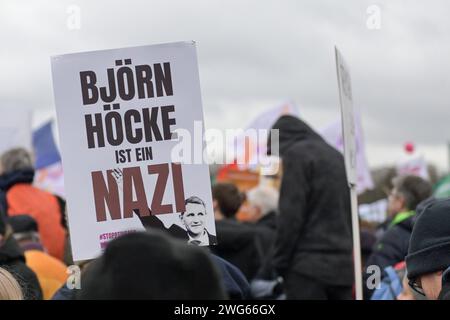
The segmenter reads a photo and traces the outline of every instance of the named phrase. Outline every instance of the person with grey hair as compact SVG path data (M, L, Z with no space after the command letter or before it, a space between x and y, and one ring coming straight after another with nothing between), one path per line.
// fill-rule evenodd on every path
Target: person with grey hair
M251 282L251 287L253 296L258 299L281 299L286 297L282 293L282 278L276 276L276 272L273 268L274 247L277 223L277 214L279 193L275 188L264 185L260 185L246 192L248 224L252 226L257 236L256 243L261 256L261 265L255 277Z
M393 188L389 196L388 203L388 214L391 218L387 230L375 245L372 253L369 257L366 263L367 266L377 266L382 270L389 266L391 266L403 261L408 253L409 243L414 224L417 217L415 212L420 212L427 203L427 198L431 197L432 189L431 183L417 176L409 175L394 178L393 183ZM364 285L365 293L365 298L370 298L373 290ZM368 272L364 272L364 279L366 280L372 275Z
M275 239L277 223L277 212L279 193L275 188L268 186L261 185L247 191L246 196L247 202L248 224L253 227L258 239L257 244L259 244L259 249L262 253L262 256L269 257L265 252L273 246Z
M2 154L0 158L0 175L16 171L27 170L33 170L33 162L32 155L23 148L16 148Z
M276 213L278 205L279 193L275 188L268 186L261 185L247 191L247 195L248 209L247 211L248 215L248 221L271 228L271 229L275 227L276 221Z
M63 260L66 237L66 231L64 227L64 201L56 196L33 186L35 170L31 153L22 148L16 148L5 152L0 157L0 209L8 216L14 216L20 214L26 214L34 218L37 222L42 243L50 255L60 260Z

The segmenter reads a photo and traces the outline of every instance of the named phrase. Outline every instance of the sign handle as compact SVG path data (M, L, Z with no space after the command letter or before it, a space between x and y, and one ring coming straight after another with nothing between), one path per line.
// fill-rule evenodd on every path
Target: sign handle
M357 196L356 185L350 184L351 205L352 221L353 247L354 273L355 280L355 284L356 300L363 300L362 281L362 271L361 254L360 235L359 220L357 202Z

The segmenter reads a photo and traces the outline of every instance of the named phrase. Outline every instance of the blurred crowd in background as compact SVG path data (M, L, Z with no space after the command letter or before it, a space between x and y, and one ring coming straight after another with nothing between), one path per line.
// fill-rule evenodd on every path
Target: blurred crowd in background
M178 241L165 232L148 227L147 231L128 234L111 241L102 255L96 260L73 262L71 255L65 199L54 182L54 190L42 183L42 168L60 162L52 137L39 138L33 149L15 148L4 151L0 159L0 299L311 299L347 300L355 298L355 282L350 197L343 156L340 151L301 119L293 115L281 115L271 127L279 131L281 169L274 175L261 175L257 169L233 164L211 166L212 192L218 244L210 247L199 247ZM420 168L411 166L409 171L403 166L371 172L373 187L359 192L359 207L364 299L383 300L449 299L450 270L450 177L441 177L430 167ZM405 151L412 153L413 146L408 144Z

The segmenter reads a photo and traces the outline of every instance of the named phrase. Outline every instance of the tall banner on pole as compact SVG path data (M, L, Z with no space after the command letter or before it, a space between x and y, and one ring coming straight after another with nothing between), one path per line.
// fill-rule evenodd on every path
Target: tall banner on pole
M360 194L367 190L373 189L374 185L369 167L366 156L365 147L365 142L364 140L361 119L358 112L355 112L356 145L356 156L357 178L356 188L358 194ZM338 119L320 130L321 136L331 145L344 154L344 144L342 124L342 120Z
M175 43L71 54L52 57L52 74L66 192L71 243L75 261L95 258L101 253L109 241L122 234L144 229L148 226L159 227L194 245L216 245L216 236L208 165L203 161L190 162L187 156L182 163L174 159L173 150L177 148L185 155L203 156L204 147L203 134L192 140L199 128L204 132L203 114L195 42L181 42ZM181 132L183 133L183 148L179 148Z
M356 144L356 135L355 120L353 108L351 81L349 69L337 47L335 47L335 54L339 93L342 119L342 123L344 146L344 154L347 178L349 185L351 197L352 230L353 236L354 262L356 297L357 300L362 300L362 277L361 256L360 239L356 184L357 184L357 176L356 157L357 153Z

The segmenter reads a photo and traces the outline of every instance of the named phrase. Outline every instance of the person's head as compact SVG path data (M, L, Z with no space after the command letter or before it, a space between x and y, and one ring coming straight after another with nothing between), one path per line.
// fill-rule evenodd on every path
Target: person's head
M180 213L180 218L186 229L189 234L194 237L198 237L203 233L206 228L206 215L207 217L206 207L204 201L198 197L192 196L185 200L185 212Z
M252 189L247 192L248 212L250 221L255 222L262 218L265 215L270 212L276 211L278 206L278 201L279 195L277 190L272 187L268 186L259 186Z
M225 218L233 218L238 211L243 201L243 195L234 184L228 183L218 183L213 186L212 191L214 211L216 220L219 220Z
M26 149L22 148L16 148L5 152L0 157L0 175L5 174L16 171L23 170L34 170L33 160L31 155Z
M23 300L23 294L20 286L17 280L13 276L12 274L5 269L0 267L0 300Z
M393 186L388 200L388 215L391 217L395 216L397 213L405 211L415 210L417 205L422 201L431 196L432 190L432 185L421 177L410 175L395 177L392 182Z
M322 137L311 128L307 123L295 116L291 115L282 115L276 120L268 137L267 146L267 155L275 155L279 154L282 159L294 143L308 139L320 140L324 142ZM277 130L278 134L272 135L273 130ZM273 147L278 148L278 150L272 150ZM278 144L277 141L276 136L278 139Z
M423 209L414 225L410 240L408 253L406 261L410 285L413 289L426 295L427 299L437 299L440 293L442 286L442 277L443 273L450 265L450 198L447 199L435 200Z
M34 248L38 248L33 245L38 245L42 248L40 245L40 238L38 230L38 226L36 220L32 217L28 215L23 214L21 215L16 215L8 217L7 220L8 224L12 227L13 232L13 236L19 245L23 248L29 248L32 244Z
M220 276L207 251L199 247L193 246L188 246L185 242L174 239L158 230L153 230L149 232L135 232L120 237L109 243L101 257L91 262L82 273L81 280L81 289L76 298L89 300L106 299L226 299Z

